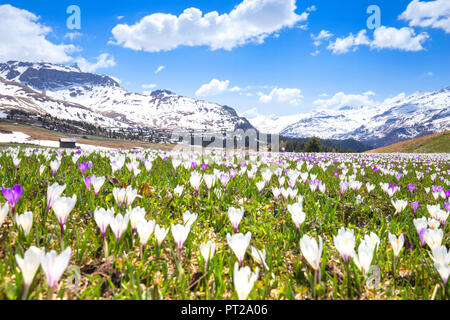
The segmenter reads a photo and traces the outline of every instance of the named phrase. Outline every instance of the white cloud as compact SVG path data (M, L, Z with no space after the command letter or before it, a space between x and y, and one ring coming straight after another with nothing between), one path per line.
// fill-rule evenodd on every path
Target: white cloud
M156 69L155 74L157 74L163 70L164 68L165 70L165 66L160 66Z
M228 91L233 92L241 92L243 89L237 86L235 86L229 89L231 90Z
M116 63L113 56L111 56L107 53L103 53L96 57L97 62L93 63L88 62L85 58L80 57L76 59L75 60L75 61L83 72L94 72L98 69L112 67L116 65Z
M219 94L224 92L227 91L230 82L229 80L221 81L216 79L212 79L209 83L203 85L196 91L195 95L198 96L211 96Z
M4 5L0 5L0 61L16 60L27 61L43 61L57 63L64 63L73 61L69 54L78 50L74 45L55 44L46 39L47 35L52 32L52 29L38 22L40 18L31 12L14 7L8 4Z
M346 94L343 92L338 92L332 97L328 99L318 99L314 101L314 104L318 106L321 109L336 109L349 106L350 107L373 106L377 105L378 103L369 97L376 94L372 91L368 91L363 94Z
M443 29L446 33L450 33L450 0L423 1L413 0L407 7L405 11L399 16L399 19L409 21L409 26L413 27L417 26L422 27L426 27L439 28Z
M312 12L317 10L317 7L314 5L311 6L306 9L307 12Z
M320 50L316 49L315 51L310 54L313 56L317 56L320 52Z
M155 84L143 84L141 87L144 89L153 89L158 86Z
M432 72L428 72L427 71L426 76L431 76L434 74Z
M287 103L296 105L300 104L303 97L301 94L301 90L296 88L275 88L267 95L261 92L258 93L259 97L259 101L262 103L268 103L274 101L282 103Z
M330 31L326 30L321 30L319 34L317 35L311 34L311 37L314 41L314 45L316 46L320 46L322 42L322 40L325 40L331 38L333 35Z
M146 16L134 25L118 24L112 30L115 41L111 43L135 50L142 50L150 52L168 51L181 46L208 46L213 50L221 49L230 50L237 46L249 43L263 43L268 36L286 27L292 27L298 22L307 20L309 13L305 12L300 15L295 13L296 7L295 0L244 0L230 12L221 15L216 11L203 14L201 10L194 8L185 9L181 15L177 16L171 14L157 13Z
M367 31L364 29L359 32L355 38L351 32L350 35L344 38L337 38L334 42L330 42L329 46L326 48L329 50L333 50L331 51L335 54L340 54L347 53L351 48L355 48L360 45L364 45L363 44L367 45L370 43L366 35Z
M390 27L381 26L374 31L374 40L370 44L371 48L382 49L386 48L391 49L398 49L406 51L419 51L424 50L422 44L425 40L429 38L428 34L425 32L415 35L415 31L411 28L405 27L398 29Z
M426 41L430 36L425 32L416 35L414 30L412 28L406 27L399 29L392 27L381 26L374 31L373 40L370 40L367 36L367 30L363 28L355 37L351 32L349 36L342 38L338 38L333 42L330 43L327 49L332 51L335 54L341 54L349 52L351 50L356 51L359 45L366 45L373 49L396 49L406 51L419 51L424 50L422 43Z

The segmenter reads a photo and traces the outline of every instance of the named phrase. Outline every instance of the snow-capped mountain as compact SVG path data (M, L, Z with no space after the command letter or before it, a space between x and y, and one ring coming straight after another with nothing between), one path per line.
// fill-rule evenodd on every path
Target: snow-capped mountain
M33 63L13 61L0 64L0 102L0 109L19 108L23 110L38 113L48 113L58 118L82 121L110 128L145 127L157 129L184 129L216 131L253 128L251 124L244 118L238 116L234 109L209 102L181 96L167 90L158 90L148 94L143 94L128 92L112 77L83 72L76 66L72 67L47 63Z
M387 99L382 103L374 107L363 106L359 107L344 107L337 110L324 110L302 115L301 119L281 130L280 134L289 137L308 137L315 136L328 139L354 139L376 147L388 145L397 142L433 133L450 130L450 87L434 92L418 92L408 96L403 94L391 99Z

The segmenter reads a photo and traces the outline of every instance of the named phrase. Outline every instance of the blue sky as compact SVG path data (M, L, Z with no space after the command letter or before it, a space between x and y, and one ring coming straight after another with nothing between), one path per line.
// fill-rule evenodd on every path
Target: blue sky
M450 10L447 1L440 0L428 1L376 1L275 0L189 1L176 0L126 1L9 1L0 4L8 4L15 8L26 10L38 17L28 22L40 28L49 27L42 36L54 46L59 55L44 52L41 56L26 52L23 42L33 43L33 39L19 43L17 51L13 51L14 41L0 35L0 45L11 49L9 53L0 54L0 60L23 60L22 56L37 60L52 60L70 65L81 60L84 69L116 77L127 90L139 92L166 88L180 94L228 105L241 112L251 109L261 114L281 116L311 111L320 108L335 108L344 104L377 103L401 93L438 90L450 85ZM159 19L166 19L166 30L172 30L171 23L189 8L197 8L204 14L214 11L229 18L238 5L242 6L226 24L216 20L215 31L197 28L200 22L193 21L189 26L193 31L179 30L173 38L164 31L160 35L156 29L145 29L156 20L155 13L161 13ZM81 30L68 30L66 8L74 3L81 8ZM366 22L370 15L366 11L369 5L378 5L381 13L381 26L376 31L368 29ZM97 66L93 65L102 53L104 58ZM26 39L37 35L20 34ZM164 67L159 73L155 72L160 65ZM263 9L247 9L253 5ZM324 38L316 38L322 30ZM71 39L68 34L75 32L75 37ZM3 23L3 28L15 28ZM271 26L268 21L279 21ZM203 35L195 30L206 30Z

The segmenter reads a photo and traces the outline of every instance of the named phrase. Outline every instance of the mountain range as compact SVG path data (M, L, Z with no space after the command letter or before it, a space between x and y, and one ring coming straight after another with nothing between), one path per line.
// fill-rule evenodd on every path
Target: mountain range
M150 93L133 93L122 88L118 80L110 76L83 72L76 66L69 66L46 63L35 63L15 61L0 63L0 110L18 109L23 111L42 115L47 114L61 119L80 121L110 129L123 129L146 128L170 130L175 129L183 129L213 132L255 128L261 132L276 133L286 137L301 138L316 136L323 139L354 139L374 147L378 147L413 138L450 129L450 87L434 92L419 92L409 95L402 94L387 100L375 106L343 107L336 110L319 110L309 113L280 117L268 117L249 112L240 115L231 107L179 95L168 90L157 90Z

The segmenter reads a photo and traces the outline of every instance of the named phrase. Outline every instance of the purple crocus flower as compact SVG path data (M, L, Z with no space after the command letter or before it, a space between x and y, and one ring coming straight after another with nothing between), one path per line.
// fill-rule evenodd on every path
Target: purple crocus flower
M450 197L450 190L446 190L445 192L444 190L444 193L447 199L448 198Z
M414 214L415 214L417 209L419 205L419 202L415 201L416 202L410 202L411 207L413 210Z
M23 194L24 190L21 186L22 185L15 185L13 188L9 189L2 187L2 193L4 197L8 202L12 210L13 215L15 212L15 205L19 200Z
M446 208L446 211L450 211L450 202L445 202L444 205L445 210Z
M191 165L194 170L197 165L197 163L196 162L192 162Z
M426 243L424 237L425 233L427 230L427 228L422 228L419 232L419 236L421 244L421 247L424 247Z
M92 167L92 162L88 161L89 162L83 163L78 164L79 167L82 172L83 176L84 175L87 169Z
M334 174L337 179L339 175L339 172L335 171L337 172L332 173Z
M91 182L91 177L89 176L85 177L83 177L83 180L88 190L90 190Z
M413 184L408 184L408 188L411 193L414 191L415 187L415 185Z
M223 187L224 188L225 188L230 180L230 176L227 174L222 173L219 178L220 178L221 183Z
M164 161L167 162L169 158L170 157L164 157Z
M206 170L207 166L207 164L201 164L201 168L202 170Z
M233 169L230 169L230 174L233 179L237 174L237 170Z

